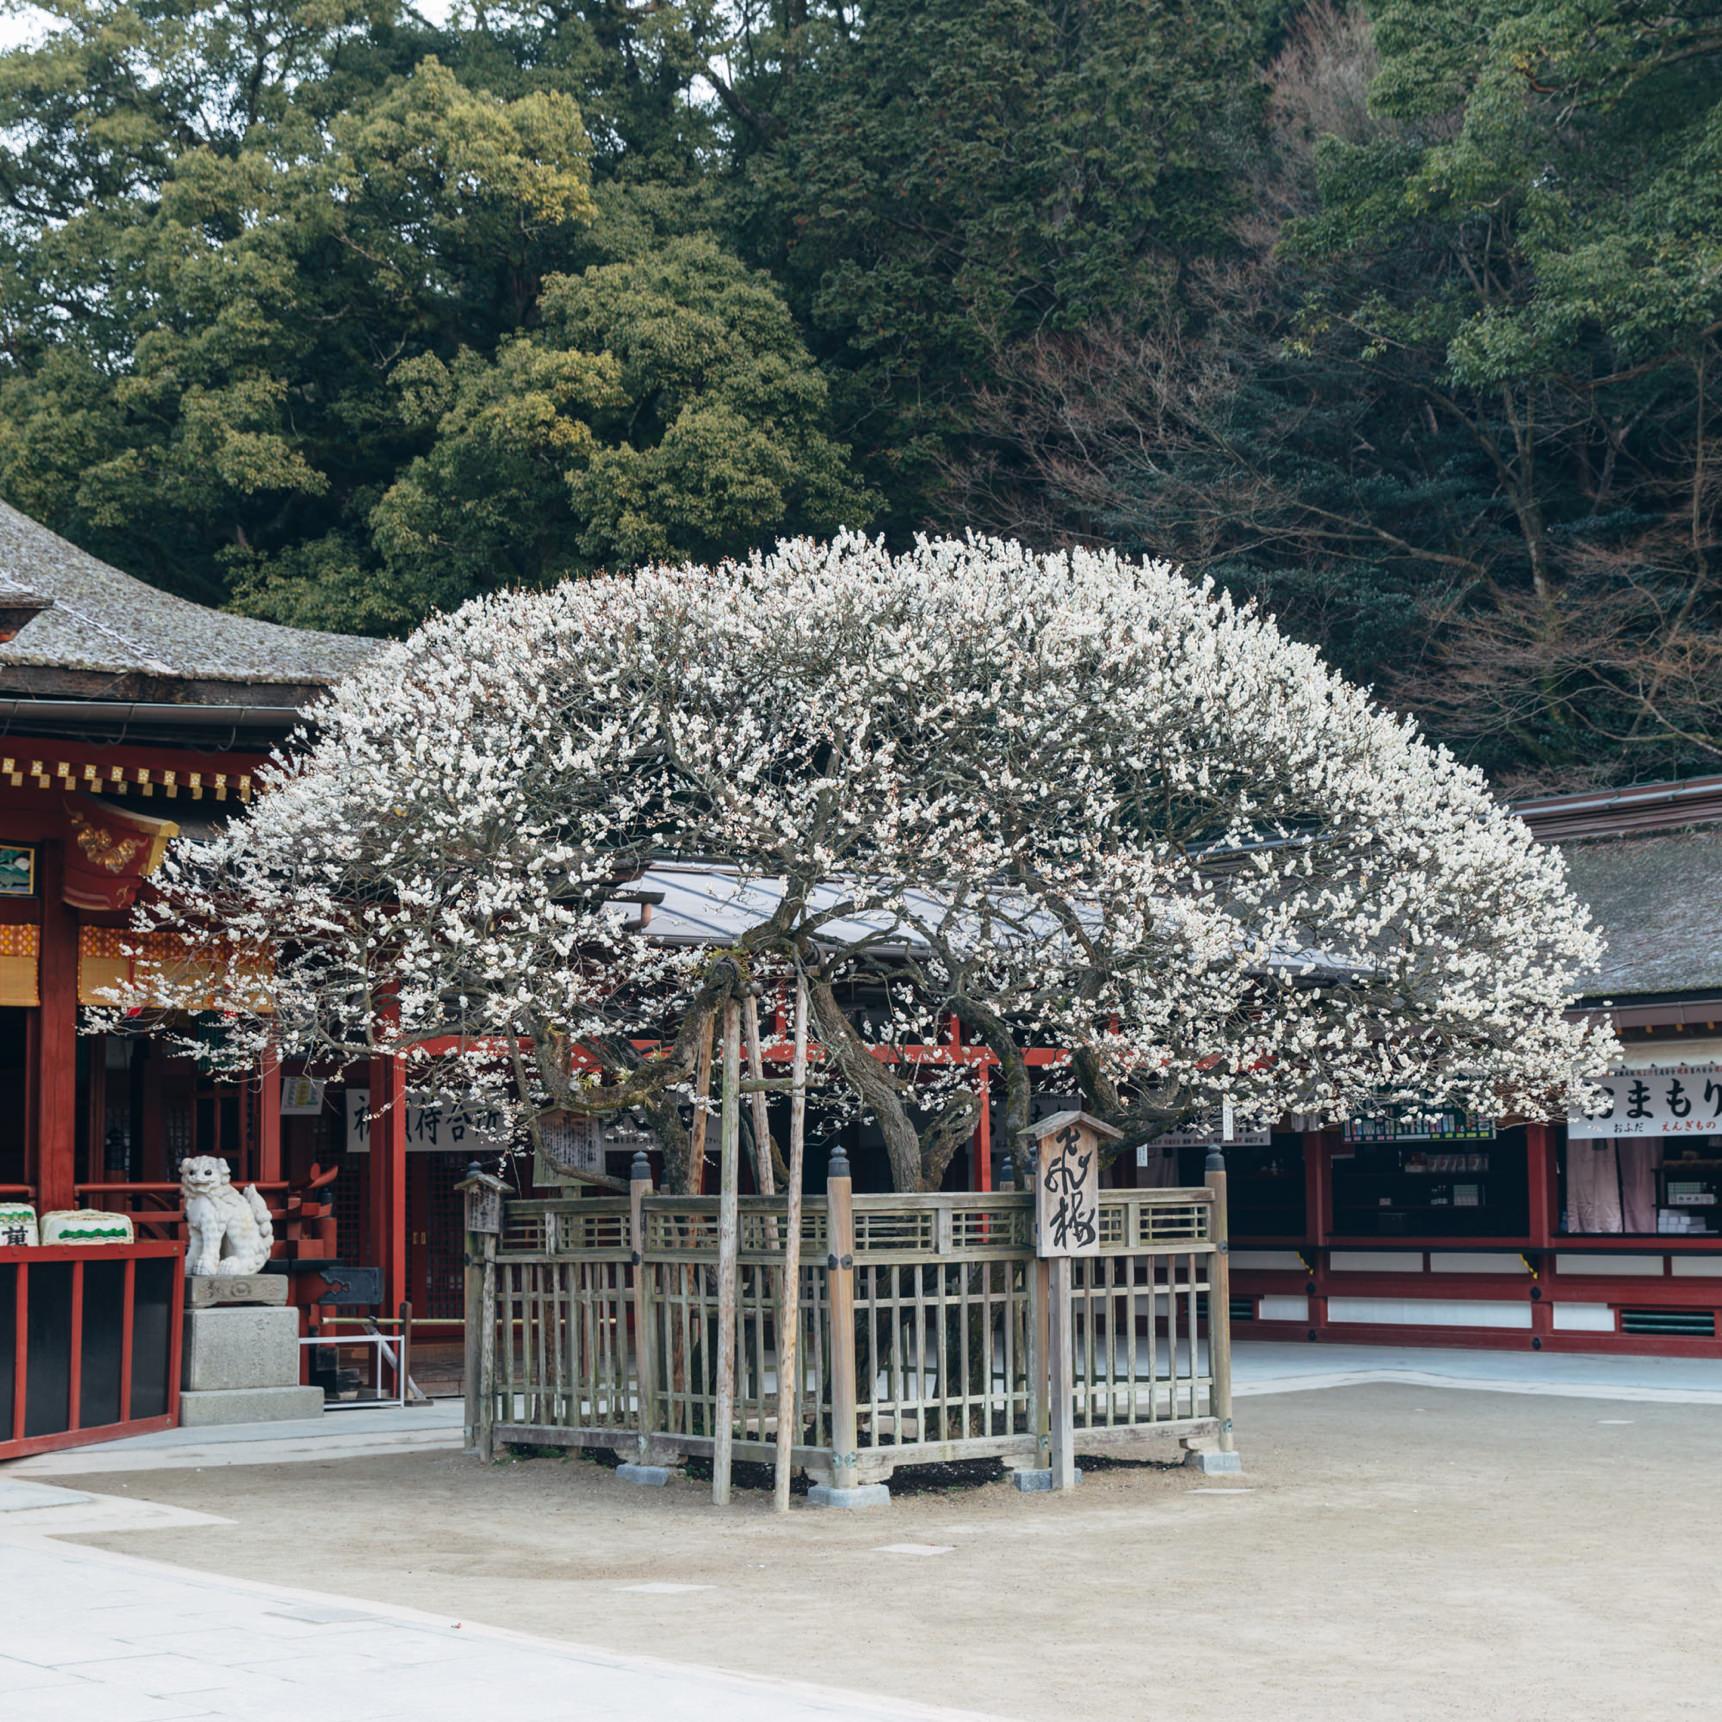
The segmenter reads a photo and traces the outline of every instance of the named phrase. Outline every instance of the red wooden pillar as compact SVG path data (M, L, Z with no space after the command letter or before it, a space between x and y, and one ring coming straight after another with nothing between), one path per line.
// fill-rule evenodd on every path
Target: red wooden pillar
M1529 1208L1529 1243L1532 1250L1548 1250L1558 1226L1558 1182L1555 1163L1555 1129L1549 1125L1532 1123L1526 1128Z
M279 1182L283 1175L280 1060L276 1049L272 1045L263 1054L260 1067L259 1100L260 1113L257 1136L259 1147L258 1178L261 1183Z
M1325 1268L1320 1253L1328 1238L1331 1222L1331 1153L1333 1133L1325 1131L1304 1131L1302 1137L1304 1158L1306 1213L1305 1232L1311 1258L1308 1328L1313 1338L1326 1330Z
M1331 1225L1331 1133L1326 1131L1304 1131L1303 1135L1306 1196L1306 1235L1310 1244L1318 1248L1325 1245Z
M407 1297L406 1110L402 1072L396 1059L380 1057L370 1060L370 1106L373 1116L369 1131L370 1153L370 1220L373 1260L384 1269L383 1315L392 1316Z
M1553 1332L1548 1277L1553 1258L1544 1253L1550 1248L1557 1223L1558 1183L1555 1164L1555 1130L1544 1124L1528 1124L1526 1131L1529 1243L1538 1282L1533 1288L1532 1317L1533 1341L1544 1346Z
M34 1073L36 1162L33 1179L41 1212L76 1207L76 1042L79 917L62 899L63 859L57 843L42 845L42 919L40 940L38 1030L34 1040L37 1066Z

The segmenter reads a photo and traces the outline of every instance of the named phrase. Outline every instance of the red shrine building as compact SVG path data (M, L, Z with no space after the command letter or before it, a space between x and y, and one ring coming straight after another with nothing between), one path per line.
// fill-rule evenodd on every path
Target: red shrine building
M1546 1125L1456 1116L1439 1121L1360 1120L1329 1131L1283 1131L1228 1152L1235 1333L1240 1337L1722 1356L1722 798L1722 776L1526 802L1515 809L1539 838L1563 848L1573 890L1588 904L1609 945L1602 969L1581 982L1583 1011L1610 1017L1626 1050L1621 1070L1606 1081L1613 1107L1599 1116Z
M0 504L0 1202L29 1202L38 1212L99 1209L130 1215L143 1255L126 1265L124 1348L144 1345L143 1313L134 1337L131 1306L152 1300L155 1341L171 1351L171 1301L157 1279L179 1256L179 1159L196 1153L224 1156L238 1182L256 1181L274 1213L279 1256L326 1249L326 1224L301 1223L302 1196L316 1151L313 1132L283 1128L278 1069L244 1082L219 1081L149 1037L79 1035L79 1012L128 971L140 939L126 930L131 908L173 836L209 831L249 802L260 765L291 733L308 701L362 659L372 642L306 632L219 613L156 590L94 559L9 507ZM49 1443L94 1422L97 1397L115 1423L170 1410L176 1388L138 1375L130 1409L90 1360L114 1338L94 1322L100 1266L1 1248L21 1260L0 1272L0 1452L9 1436ZM71 1330L72 1379L26 1380L42 1358L64 1354L46 1341L61 1328Z

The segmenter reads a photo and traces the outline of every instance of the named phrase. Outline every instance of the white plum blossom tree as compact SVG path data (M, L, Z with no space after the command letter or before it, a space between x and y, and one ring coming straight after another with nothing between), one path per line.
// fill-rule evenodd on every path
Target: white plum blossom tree
M698 1045L721 998L753 976L797 968L807 977L828 1080L881 1127L898 1188L935 1188L978 1104L962 1070L876 1056L953 1015L1002 1067L1007 1132L1028 1121L1028 1045L1066 1049L1062 1080L1133 1145L1229 1100L1242 1122L1408 1105L1539 1116L1562 1109L1609 1060L1609 1035L1565 1018L1574 980L1601 952L1554 849L1539 846L1467 770L1257 615L1162 565L1088 552L1046 556L1000 541L922 541L904 556L847 534L712 568L666 567L478 600L382 650L331 694L302 750L272 765L261 797L214 842L173 852L143 921L186 942L189 967L142 977L118 1008L186 1004L222 964L231 1052L249 1058L266 1040L330 1063L381 1050L401 1053L419 1089L488 1089L524 1124L553 1109L605 1117L635 1107L652 1121L679 1182L688 1173L684 1108ZM697 859L732 870L773 905L723 953L671 947L639 927L637 879L654 862ZM856 980L887 989L890 1020L856 1022L843 995Z

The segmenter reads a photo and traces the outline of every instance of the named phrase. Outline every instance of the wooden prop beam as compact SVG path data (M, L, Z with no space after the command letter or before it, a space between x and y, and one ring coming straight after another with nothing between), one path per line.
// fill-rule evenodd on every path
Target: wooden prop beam
M775 1195L775 1185L767 1092L763 1087L750 1085L748 1091L750 1099L755 1149L756 1188L761 1195ZM764 1074L757 998L750 992L743 1002L743 1015L749 1075L753 1084L764 1084Z
M783 1514L789 1510L793 1447L800 1433L799 1285L806 1098L808 1001L804 978L797 976L795 1003L786 1230L777 1334L778 1395L774 1489L774 1509Z
M717 1314L718 1332L712 1495L714 1505L727 1505L730 1498L736 1365L736 1322L738 1245L738 1203L741 1039L739 1002L731 996L723 1005L723 1086L721 1115Z

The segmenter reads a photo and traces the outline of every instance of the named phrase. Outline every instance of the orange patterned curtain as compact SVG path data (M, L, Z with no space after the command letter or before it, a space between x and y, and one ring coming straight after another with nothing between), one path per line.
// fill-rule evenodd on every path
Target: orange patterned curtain
M40 929L34 924L0 925L0 1006L36 1007L40 1004L39 981Z
M223 1003L221 991L229 951L225 948L209 955L188 951L174 934L84 925L80 931L78 1002L88 1005L110 1005L115 1001L103 995L110 989L127 982L148 980L151 969L173 974L178 986L205 981L208 990L176 1000L181 1009L221 1010ZM266 977L270 971L267 959L259 955L242 964L241 974Z

